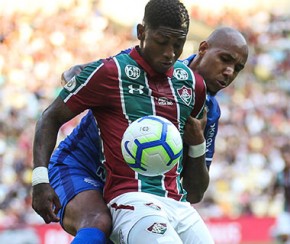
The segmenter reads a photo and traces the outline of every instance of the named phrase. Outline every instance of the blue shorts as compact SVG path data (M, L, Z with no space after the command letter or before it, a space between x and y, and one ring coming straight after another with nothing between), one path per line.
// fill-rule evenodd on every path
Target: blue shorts
M50 162L49 169L49 177L50 183L52 187L55 191L59 198L62 207L57 215L60 217L60 222L62 226L63 215L65 208L68 202L75 196L79 193L84 191L91 190L103 191L104 182L101 178L92 172L90 172L80 164L76 164L75 160L71 156L67 156L63 162ZM104 170L101 167L99 170L100 171Z
M91 111L89 111L86 116L82 119L79 125L73 130L71 134L64 139L55 150L50 160L48 167L49 177L50 183L60 200L62 207L58 214L60 218L60 222L62 225L63 216L66 205L71 199L79 193L84 191L91 190L103 191L103 189L105 178L105 170L102 161L102 152L99 134L98 133L98 129L95 120Z

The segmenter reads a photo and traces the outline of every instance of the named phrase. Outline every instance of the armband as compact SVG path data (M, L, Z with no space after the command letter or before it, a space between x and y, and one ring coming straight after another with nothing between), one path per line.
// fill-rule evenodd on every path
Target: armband
M32 176L32 186L34 186L38 184L45 183L49 183L48 170L46 167L40 166L42 167L37 167L33 169Z
M206 143L205 141L202 143L197 145L189 146L188 155L189 156L193 158L197 158L205 154L206 150Z

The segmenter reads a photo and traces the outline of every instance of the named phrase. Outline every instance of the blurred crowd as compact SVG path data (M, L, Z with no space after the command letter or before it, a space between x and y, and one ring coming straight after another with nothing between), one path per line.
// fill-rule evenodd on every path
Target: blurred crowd
M270 201L268 191L276 174L284 165L279 149L290 137L290 16L264 11L255 11L244 13L225 11L215 14L205 13L195 6L191 12L192 20L212 29L220 25L228 25L238 28L248 39L250 46L250 55L247 66L232 86L216 96L221 105L222 115L216 145L216 153L210 170L211 178L210 186L202 203L196 205L202 216L211 217L250 215L262 216L278 214L282 207L283 195L278 193L274 200ZM32 145L35 123L39 115L58 93L60 89L60 74L74 64L112 55L137 43L132 29L120 26L98 11L97 1L73 1L73 3L57 9L54 14L48 13L43 9L33 12L16 12L0 15L0 135L0 226L6 227L29 223L44 223L31 208ZM59 136L61 141L79 120L75 119L63 126Z

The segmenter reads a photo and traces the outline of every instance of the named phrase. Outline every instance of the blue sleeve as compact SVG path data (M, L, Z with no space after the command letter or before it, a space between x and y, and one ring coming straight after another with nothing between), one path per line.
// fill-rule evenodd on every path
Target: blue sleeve
M215 121L217 122L211 124L207 123L205 130L206 146L206 164L208 168L209 168L212 162L215 150L215 141L218 130L218 121Z
M123 50L118 54L129 54L131 52L132 48L131 46L130 48L128 48L124 50Z
M215 150L215 144L216 136L218 132L218 126L220 115L221 114L219 105L216 99L212 96L207 96L206 103L206 105L208 109L207 118L207 122L205 130L206 148L206 164L208 168L209 168L212 162Z
M51 161L59 160L60 155L71 155L74 159L82 164L84 164L88 167L95 169L97 165L102 165L103 156L102 151L102 145L96 121L93 114L90 109L87 114L81 120L77 127L75 127L73 131L62 141L60 143L55 151L52 156Z

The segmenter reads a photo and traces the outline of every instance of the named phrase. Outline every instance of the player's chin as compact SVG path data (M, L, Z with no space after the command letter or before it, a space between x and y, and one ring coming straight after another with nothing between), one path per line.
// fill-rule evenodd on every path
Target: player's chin
M162 64L159 64L154 67L154 70L159 73L165 73L174 65L171 63L166 63Z
M224 88L217 86L213 86L207 85L207 91L211 94L215 94Z

